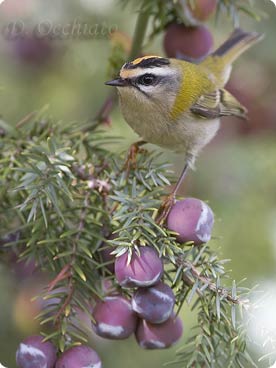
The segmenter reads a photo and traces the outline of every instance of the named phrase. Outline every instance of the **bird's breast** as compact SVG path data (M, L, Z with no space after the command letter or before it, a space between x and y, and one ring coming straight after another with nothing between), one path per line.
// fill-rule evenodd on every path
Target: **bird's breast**
M120 101L121 109L125 120L138 135L145 140L150 143L156 144L160 146L164 146L168 138L169 132L169 119L168 115L161 105L159 106L148 100L140 101L137 99L128 98L126 99L124 95L120 95Z
M199 118L189 112L184 113L176 120L172 120L168 114L162 108L162 106L154 106L146 101L140 104L135 100L130 99L126 102L121 95L120 102L123 115L126 121L131 127L143 140L177 152L184 152L196 157L199 152L215 135L219 127L219 119L207 120Z

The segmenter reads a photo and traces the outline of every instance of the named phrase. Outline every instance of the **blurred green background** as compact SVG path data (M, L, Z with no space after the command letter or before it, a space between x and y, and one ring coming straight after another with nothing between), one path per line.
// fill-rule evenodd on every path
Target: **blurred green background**
M220 249L222 258L231 258L232 277L237 280L248 278L244 285L252 286L257 284L272 298L262 304L255 320L250 324L249 335L258 356L276 348L276 312L276 101L276 58L275 47L276 27L275 22L276 10L271 1L256 1L256 6L269 16L258 22L243 16L240 23L244 29L253 30L266 34L265 40L243 56L235 65L229 88L249 108L250 122L224 118L221 130L213 142L207 147L197 163L197 170L191 173L182 187L181 195L198 197L209 202L216 215L216 225L212 245ZM29 113L49 103L49 109L54 118L61 121L84 121L94 116L110 91L103 83L108 79L108 62L111 47L109 37L110 32L117 29L132 36L136 17L135 8L130 5L123 10L116 0L57 0L53 3L42 0L6 0L0 7L0 112L4 121L14 125ZM0 265L0 362L10 368L15 368L15 350L21 339L37 330L37 324L31 321L39 306L29 304L30 295L35 294L38 286L28 279L19 281L17 277L11 274L8 266ZM122 342L105 342L93 339L92 343L102 356L104 367L117 368L149 366L156 368L172 358L177 347L164 351L144 352L134 343L134 339ZM54 26L67 25L75 28L75 34L71 36L43 37L43 41L33 44L20 37L14 37L23 31L41 30L46 36ZM111 127L105 127L107 134L124 135L123 143L113 149L122 150L137 138L123 120L117 109L113 114ZM225 39L231 30L231 21L223 17L216 25L213 19L209 23L217 46ZM184 339L188 336L194 319L189 315L188 307L184 306L182 314L185 326ZM162 34L145 50L153 54L162 54ZM183 159L166 151L164 157L175 164L176 173L181 170ZM255 346L262 344L269 336L272 342L262 349ZM84 37L85 27L89 27L90 33ZM260 362L259 367L269 367Z

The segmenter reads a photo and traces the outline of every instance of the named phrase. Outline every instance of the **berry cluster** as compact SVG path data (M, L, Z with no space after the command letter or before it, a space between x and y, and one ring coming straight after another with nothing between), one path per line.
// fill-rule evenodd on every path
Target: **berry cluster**
M69 349L57 360L57 352L55 346L50 342L43 342L43 338L40 336L33 336L28 338L27 338L20 344L16 353L16 361L19 368L80 368L84 367L97 368L101 368L102 364L98 355L94 350L87 346L76 346Z
M110 339L125 339L134 333L139 346L145 349L162 349L170 347L178 341L182 335L183 330L182 321L174 312L175 298L172 288L164 282L164 264L158 253L154 248L147 246L138 246L131 256L126 252L117 257L112 254L113 247L105 245L100 251L101 255L109 270L113 273L118 285L116 291L110 289L108 284L106 288L106 297L96 300L92 313L92 329L99 336ZM66 351L57 359L56 350L52 342L44 342L41 336L32 336L20 343L16 356L18 368L41 367L54 368L88 367L101 368L101 361L96 352L87 346L75 346ZM175 203L170 212L167 221L167 228L177 233L177 240L181 243L191 241L196 245L200 245L210 240L214 219L213 213L207 204L198 199L192 198L187 198Z
M131 294L131 299L127 298L121 294L116 294L105 297L103 301L98 301L93 311L94 322L93 329L99 336L112 339L126 339L134 332L139 345L143 348L150 349L159 348L168 348L180 338L182 334L182 324L181 320L173 315L173 311L175 300L172 289L166 284L161 281L163 274L163 263L156 250L150 247L141 247L140 245L130 258L127 252L115 259L115 277L121 288Z

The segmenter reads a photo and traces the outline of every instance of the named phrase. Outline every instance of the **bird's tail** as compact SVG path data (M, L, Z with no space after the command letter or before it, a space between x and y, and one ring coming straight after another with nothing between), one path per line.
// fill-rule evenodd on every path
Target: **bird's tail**
M233 63L240 55L256 43L263 39L264 35L263 34L259 34L255 32L246 32L241 29L237 28L233 32L227 40L215 51L210 55L215 57L217 56L222 58L226 66Z

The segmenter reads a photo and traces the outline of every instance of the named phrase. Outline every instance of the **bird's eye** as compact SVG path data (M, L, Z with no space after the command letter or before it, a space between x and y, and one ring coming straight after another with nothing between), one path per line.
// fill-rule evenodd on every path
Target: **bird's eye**
M154 75L150 74L145 74L141 76L138 79L138 83L145 86L149 86L153 84L154 84L155 80L156 82L156 77Z

